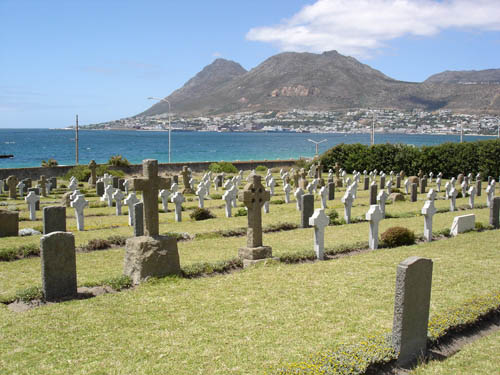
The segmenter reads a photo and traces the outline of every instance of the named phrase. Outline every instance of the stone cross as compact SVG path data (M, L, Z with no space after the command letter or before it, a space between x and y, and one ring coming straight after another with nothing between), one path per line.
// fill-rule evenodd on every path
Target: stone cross
M181 174L182 175L184 188L182 192L184 194L194 194L194 191L193 191L189 182L190 180L190 176L191 174L187 166L183 166Z
M16 188L19 189L19 194L21 199L23 198L24 194L23 195L24 191L25 185L22 181L17 184Z
M440 192L441 186L441 177L438 177L436 180L436 184L438 192Z
M274 191L276 184L276 182L274 178L272 176L269 181L269 185L271 197L272 196L274 195Z
M91 160L89 164L88 163L88 168L89 168L91 172L90 183L93 186L95 186L97 181L96 170L97 165L95 161L96 160Z
M157 236L159 232L158 195L160 189L166 189L170 188L168 179L158 176L158 160L148 159L143 161L143 177L131 179L133 190L143 191L145 235L148 236Z
M233 184L232 180L228 180L224 183L223 187L225 190L229 190L232 186Z
M433 217L437 211L434 204L434 199L430 199L425 202L423 207L421 211L422 215L424 215L424 237L427 242L433 241L432 240L432 227Z
M128 196L124 201L125 205L129 206L128 207L129 225L133 226L135 222L135 215L134 206L135 204L140 202L135 193L133 192L128 195Z
M385 209L386 201L388 197L388 194L383 190L381 191L380 191L377 197L377 201L380 208L380 210L382 214L382 218L385 218Z
M248 210L247 247L250 248L262 247L262 207L266 201L270 200L270 192L265 190L261 182L261 177L258 175L254 175L251 182L250 182L245 186L244 190L239 193L239 200L242 201Z
M322 209L326 209L327 208L327 204L328 188L325 186L324 186L320 188L319 193L319 194L321 198L321 207Z
M84 208L88 207L89 206L89 202L85 199L84 195L78 195L70 204L75 210L76 221L77 223L77 228L80 232L84 230Z
M452 187L449 194L450 200L450 211L456 211L456 200L458 193L458 192L453 185Z
M228 218L232 216L232 205L233 197L231 192L232 191L226 190L224 194L223 193L222 198L225 202L225 213Z
M170 195L171 195L169 190L167 189L163 189L159 191L159 197L160 197L162 201L163 210L166 214L168 211L168 202Z
M349 225L351 218L351 210L354 199L350 189L349 188L341 199L341 201L344 205L344 219L347 225L348 223Z
M178 184L174 182L174 183L171 184L170 190L173 195L175 193L178 192Z
M451 191L452 186L450 182L447 182L445 185L445 195L446 199L449 199L450 189Z
M369 210L364 217L370 222L369 239L369 248L373 250L378 248L379 238L378 240L379 223L383 218L379 205L375 204L376 205L371 205Z
M474 201L476 193L476 188L475 186L471 186L468 191L469 197L469 206L472 210L474 207Z
M283 186L283 190L285 194L285 203L290 203L290 197L291 187L289 183L287 183Z
M80 195L80 191L78 190L74 190L70 195L70 201L74 201L72 200L76 199L77 196Z
M126 196L127 195L129 194L129 190L131 186L131 181L129 179L125 179L124 183L123 181L123 185L125 192Z
M100 199L107 202L109 208L113 206L112 201L113 203L113 194L115 189L114 189L112 185L107 185L105 189L104 196Z
M45 197L47 196L47 181L45 175L41 175L40 179L38 182L39 188L40 186L41 195Z
M207 193L204 184L199 184L199 185L196 191L196 195L198 196L198 207L200 208L204 208L204 200Z
M309 194L313 194L314 192L314 185L313 183L309 183L306 188L307 193Z
M120 189L116 189L112 196L116 203L116 214L117 216L121 215L122 201L124 197L123 193Z
M302 197L304 194L304 193L303 189L299 187L300 188L297 188L294 194L294 195L296 199L296 204L297 210L301 211L302 209Z
M495 185L493 184L489 184L486 189L485 191L487 196L486 195L487 201L487 207L491 207L491 203L495 195Z
M103 181L105 185L106 186L111 185L112 183L112 176L106 173L106 175L105 173L103 177Z
M394 312L392 335L392 343L399 356L397 360L397 365L404 366L424 356L426 352L427 337L432 281L432 273L433 263L431 259L421 258L412 255L397 266Z
M320 260L324 260L324 237L325 227L328 226L330 221L328 216L326 216L324 209L316 209L313 214L309 219L309 224L314 227L314 250L316 254L316 258Z
M70 184L68 186L69 189L73 191L78 189L78 182L75 180L71 180Z
M408 178L406 179L405 179L404 183L405 189L405 193L408 194L409 194L410 188L411 183L410 182Z
M232 199L232 207L235 208L237 207L238 193L238 188L236 185L232 185L234 186L228 191L231 193Z
M35 222L36 218L36 201L37 203L40 199L40 195L39 197L34 191L32 191L28 193L29 194L25 197L25 201L27 202L30 214L30 220Z
M392 182L390 181L388 181L386 185L387 193L388 194L390 195L392 191Z
M182 205L185 201L185 199L182 193L178 192L177 192L171 197L171 202L174 203L175 207L175 221L177 222L181 222L182 220Z

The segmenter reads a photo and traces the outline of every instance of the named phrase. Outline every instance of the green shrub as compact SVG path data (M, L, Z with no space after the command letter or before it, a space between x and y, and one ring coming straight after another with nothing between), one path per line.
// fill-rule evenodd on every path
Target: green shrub
M254 169L259 172L265 172L269 169L265 166L261 165L258 166Z
M48 161L42 160L41 165L43 167L53 167L58 166L58 164L57 160L51 158L47 160Z
M384 232L381 236L382 241L385 246L390 248L395 247L411 245L415 243L415 236L414 232L406 228L402 227L391 227Z
M208 219L215 218L215 215L212 214L211 211L205 208L197 208L190 213L190 218L196 221L206 220Z
M210 198L214 200L218 200L222 199L222 195L217 193L212 193L214 194L210 194Z
M130 277L125 275L122 275L117 277L106 279L101 282L101 285L110 286L113 290L118 291L130 288L132 285L132 281Z
M124 157L121 155L114 155L110 157L107 163L108 165L122 167L130 166L130 162Z
M15 299L24 302L29 302L33 300L38 299L42 300L44 296L43 291L41 287L35 286L37 287L30 287L23 290L20 290L16 292Z
M235 212L234 216L236 217L243 216L247 216L247 214L248 214L246 209L244 208L240 208Z
M214 173L223 173L221 172L228 173L238 173L238 169L231 163L227 162L214 162L216 163L211 163L208 168L208 169Z
M279 199L275 199L277 200L271 200L270 203L271 204L281 205L286 203L285 200Z
M86 245L82 247L82 250L87 251L91 251L107 249L111 247L111 245L109 241L104 239L91 239Z
M335 225L337 222L338 224L339 214L335 209L331 209L326 212L326 215L329 217L330 221L330 225Z

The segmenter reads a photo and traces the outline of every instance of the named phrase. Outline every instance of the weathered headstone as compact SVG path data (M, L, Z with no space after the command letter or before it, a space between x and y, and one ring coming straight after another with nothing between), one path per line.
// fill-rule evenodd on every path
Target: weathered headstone
M324 209L316 209L313 215L309 219L309 224L314 227L314 250L316 254L316 258L320 260L324 260L324 235L325 227L327 227L329 223L329 217L325 215Z
M6 181L9 193L9 198L12 199L16 199L17 195L17 193L16 188L19 182L16 176L9 176Z
M135 237L139 237L144 236L144 206L143 202L138 202L133 205L134 219L133 225L134 227L134 235Z
M399 264L397 268L393 326L392 335L392 343L396 352L400 353L396 364L403 366L414 362L425 354L427 342L427 332L429 316L430 301L432 281L432 274L433 262L429 259L412 256Z
M78 195L75 200L74 199L71 203L71 207L75 208L75 213L77 225L77 229L80 231L84 231L84 208L88 207L89 206L89 202L87 201L83 195Z
M121 215L122 201L124 197L123 193L120 189L116 189L112 196L112 197L115 201L116 211L116 215L119 216Z
M43 208L43 234L48 234L54 232L66 232L66 207L62 206L48 206Z
M379 223L383 218L382 213L378 204L373 204L375 205L371 205L369 210L364 217L368 220L370 224L369 237L369 248L373 250L378 248L378 244L379 240L378 237L379 227Z
M52 177L49 179L51 186L52 189L57 189L57 179L56 177Z
M475 225L475 216L474 214L470 214L468 215L464 215L455 217L452 224L450 231L451 236L456 236L460 233L474 229Z
M96 173L97 163L94 161L96 160L91 160L89 164L88 163L88 168L89 168L91 172L90 181L91 186L95 186L97 182L97 177Z
M312 215L314 212L314 195L310 194L304 194L302 197L301 223L301 228L308 228L310 227L309 223L309 219Z
M480 179L476 180L476 192L478 197L481 196L482 192L482 181L483 180Z
M365 175L364 182L364 188L365 192L367 190L369 190L369 177L368 179Z
M100 181L96 183L96 195L100 196L101 198L104 194L105 188L105 185L103 181Z
M416 202L417 200L417 185L416 183L412 183L411 186L411 192L410 201L412 202Z
M396 188L399 189L401 188L401 178L400 174L397 174L396 177Z
M498 229L500 228L500 217L499 219L500 211L500 197L494 197L491 202L490 206L490 210L489 223L493 228Z
M120 178L118 181L118 189L121 190L121 191L126 193L125 184L126 179Z
M369 203L370 205L377 204L377 194L378 188L376 183L375 181L371 183L370 188L370 199Z
M297 188L294 194L296 199L296 204L297 210L301 211L302 209L302 197L304 194L304 193L303 189L299 187L300 188Z
M182 175L183 182L184 188L182 191L183 194L194 194L194 192L189 182L191 174L187 166L183 166L181 175Z
M57 300L61 298L75 296L77 293L77 278L76 265L75 242L73 234L59 231L42 236L40 241L41 259L42 287L45 299L49 301Z
M23 199L24 195L25 183L24 185L23 181L20 181L16 186L16 187L19 191L20 198Z
M380 178L380 189L384 189L385 187L386 182L385 184L386 177L385 174L383 175L381 175Z
M327 185L328 189L328 200L334 200L335 198L335 183L331 182L330 181Z
M18 236L19 226L19 212L15 211L0 210L0 237L5 237Z

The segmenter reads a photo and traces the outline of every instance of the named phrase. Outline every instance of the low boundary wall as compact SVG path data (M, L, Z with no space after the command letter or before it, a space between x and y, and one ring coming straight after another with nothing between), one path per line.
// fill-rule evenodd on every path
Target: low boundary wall
M45 167L10 168L0 169L0 179L7 179L10 175L14 175L19 179L31 178L33 180L38 180L42 174L46 177L60 177L65 175L75 165L67 166ZM260 165L270 168L281 167L288 167L293 165L298 161L294 159L285 160L235 161L230 162L238 169L245 170L250 170L255 168ZM214 162L186 162L182 163L159 163L159 173L179 173L185 164L195 172L200 172L208 169L209 165ZM121 170L129 175L140 175L142 172L142 164L133 164L127 167L110 167L110 169Z

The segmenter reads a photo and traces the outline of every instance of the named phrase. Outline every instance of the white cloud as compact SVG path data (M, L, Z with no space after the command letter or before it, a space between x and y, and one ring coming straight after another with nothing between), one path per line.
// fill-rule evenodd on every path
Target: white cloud
M217 51L212 53L212 57L218 58L222 57L222 54L219 52Z
M291 18L278 25L252 28L245 37L250 40L271 43L286 51L302 51L319 52L335 49L344 54L365 57L384 47L387 41L404 36L415 36L426 37L435 35L446 29L459 29L479 31L500 31L500 0L445 0L441 1L429 0L318 0L314 4L306 6Z

